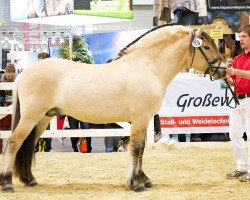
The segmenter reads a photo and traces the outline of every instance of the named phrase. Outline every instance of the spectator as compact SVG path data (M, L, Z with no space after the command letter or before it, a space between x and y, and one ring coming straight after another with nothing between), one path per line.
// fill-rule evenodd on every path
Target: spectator
M232 65L233 59L231 57L227 57L226 59L226 63L225 63L227 68L232 67Z
M4 106L4 101L5 91L4 90L0 90L0 106ZM3 70L1 70L0 73L0 82L2 82L1 79L2 75L6 72Z
M44 52L42 52L38 54L38 61L41 60L45 59L50 57L48 53Z
M104 139L105 147L105 151L108 152L117 152L118 150L118 144L121 139L121 137L105 137ZM108 129L113 128L123 128L121 127L115 123L110 123L112 124L104 124L104 128Z
M16 72L15 65L13 64L8 64L5 69L5 73L1 76L1 82L13 82L15 80L16 76ZM4 106L8 106L12 104L12 90L4 90L6 91L2 92L1 103ZM2 119L1 122L1 130L10 130L11 128L11 115L8 115Z
M1 82L14 82L15 79L17 74L16 73L15 65L13 64L8 64L5 69L5 73L1 76ZM6 90L4 96L4 105L7 106L11 105L12 103L12 90Z
M4 101L5 91L1 90L0 91L0 106L4 106ZM0 155L2 153L3 143L3 139L0 138ZM2 70L0 72L0 82L1 80L2 75L6 72L3 70Z

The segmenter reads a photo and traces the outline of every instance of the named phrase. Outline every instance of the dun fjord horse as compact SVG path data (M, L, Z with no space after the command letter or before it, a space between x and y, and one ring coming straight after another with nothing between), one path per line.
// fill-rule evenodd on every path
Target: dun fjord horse
M14 172L26 186L36 186L37 182L32 173L31 168L34 147L41 135L45 130L53 116L59 116L68 115L85 122L97 123L108 123L122 121L131 123L131 131L129 147L129 155L130 159L127 177L127 186L136 191L142 191L153 186L151 180L145 175L142 165L142 160L145 144L145 136L148 124L151 118L158 112L167 87L176 74L185 66L189 66L219 78L224 75L224 69L217 69L222 58L211 38L200 29L196 31L184 26L164 26L152 29L129 45L120 52L119 58L110 63L101 65L85 64L57 58L50 58L34 63L22 72L16 83L15 95L13 101L13 116L12 133L8 140L8 146L4 158L4 165L0 177L3 192L14 192L12 178Z

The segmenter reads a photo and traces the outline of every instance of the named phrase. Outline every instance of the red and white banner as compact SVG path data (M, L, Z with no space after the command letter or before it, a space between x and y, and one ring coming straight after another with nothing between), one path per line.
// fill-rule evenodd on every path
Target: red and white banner
M40 25L38 24L36 24L22 23L22 28L24 32L23 36L24 38L24 50L26 51L30 51L30 49L36 49L41 48L41 42Z
M162 130L167 133L203 133L228 132L230 109L225 102L229 101L231 106L234 106L234 102L231 94L228 90L228 96L225 98L225 84L221 80L211 81L209 77L204 77L199 75L188 73L179 73L173 80L167 89L166 94L164 98L159 112Z

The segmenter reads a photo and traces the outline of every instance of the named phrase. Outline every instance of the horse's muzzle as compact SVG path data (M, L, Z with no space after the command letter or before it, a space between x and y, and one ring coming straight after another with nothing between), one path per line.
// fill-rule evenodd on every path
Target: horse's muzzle
M226 74L226 73L225 69L219 68L221 69L217 69L214 74L213 77L214 80L223 79L225 78Z

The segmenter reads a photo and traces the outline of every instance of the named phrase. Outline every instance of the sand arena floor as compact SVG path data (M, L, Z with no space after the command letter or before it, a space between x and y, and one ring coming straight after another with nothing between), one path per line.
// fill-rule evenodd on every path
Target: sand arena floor
M230 200L250 199L250 183L242 183L237 180L227 180L224 175L234 168L234 164L231 147L231 143L206 143L202 143L178 143L173 146L162 145L158 145L151 149L147 149L144 155L144 170L151 179L155 187L141 193L136 193L126 188L125 181L127 158L127 153L94 153L90 154L53 152L49 153L37 153L36 158L36 163L33 168L34 174L38 181L39 185L32 188L23 186L16 178L14 181L15 193L11 194L0 193L0 199L8 200L23 199L38 200L42 199L69 200L74 199L81 200L85 199L110 200L127 200L136 199L153 200L158 199L163 200L167 199L174 200ZM2 167L2 159L0 163Z

